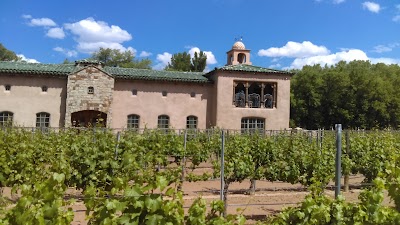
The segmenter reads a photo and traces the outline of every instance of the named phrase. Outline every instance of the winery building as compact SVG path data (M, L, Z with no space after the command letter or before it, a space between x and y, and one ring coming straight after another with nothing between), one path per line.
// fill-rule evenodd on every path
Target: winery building
M191 128L204 129L214 127L226 129L243 130L252 129L281 130L289 127L290 105L290 80L293 73L254 66L250 60L250 52L241 41L237 41L227 53L227 65L207 72L178 72L112 67L104 66L98 62L85 60L77 61L73 64L37 64L17 62L0 62L0 126L7 124L26 127L65 127L102 125L113 129L136 128L165 128L184 129Z

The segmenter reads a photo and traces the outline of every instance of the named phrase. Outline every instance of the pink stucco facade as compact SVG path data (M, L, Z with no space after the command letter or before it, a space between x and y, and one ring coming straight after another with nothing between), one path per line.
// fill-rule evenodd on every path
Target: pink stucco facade
M156 128L158 116L163 115L169 116L170 120L171 128L182 129L186 129L186 118L189 116L196 116L198 119L198 129L204 129L211 126L208 110L208 99L213 96L209 95L212 85L208 84L198 84L174 82L160 82L138 81L116 80L114 90L112 107L113 109L113 119L112 128L127 128L127 115L134 114L140 116L140 128ZM137 90L136 95L132 95L132 90ZM164 91L167 96L162 96ZM193 91L194 97L191 96Z
M241 118L260 118L265 119L265 129L270 130L276 130L287 129L289 125L290 109L290 75L260 74L237 72L221 72L212 78L216 80L214 90L216 92L215 117L215 126L227 129L232 129L236 130L241 128ZM237 107L232 103L233 89L234 82L247 82L258 83L265 82L276 83L277 89L277 103L276 107L270 108L263 108Z
M20 74L15 75L7 74L0 74L0 112L7 111L12 112L14 115L13 121L15 125L27 127L36 127L36 114L42 112L46 112L50 114L50 123L52 127L64 127L66 91L67 80L63 78L44 76L28 76ZM7 91L5 90L5 85L10 85L11 90ZM43 86L47 86L47 92L42 91Z
M88 121L93 121L97 118L87 118L99 114L107 122L102 125L116 129L124 129L129 127L129 121L128 116L135 115L135 128L158 128L159 116L167 116L169 127L175 129L188 129L188 117L195 117L196 129L206 129L212 127L217 127L225 129L239 130L246 126L259 126L263 129L270 130L279 130L289 128L290 106L290 79L293 74L287 72L252 66L250 59L250 51L245 49L244 44L240 42L236 42L231 50L227 52L227 66L205 73L196 73L170 72L103 67L100 63L92 63L88 61L78 62L74 65L53 65L0 63L0 126L6 115L12 113L12 123L18 126L33 127L37 126L37 114L43 112L50 114L48 127L68 127L76 125L83 125ZM269 97L273 98L273 104L267 106L265 100ZM238 96L243 93L242 102L238 105ZM258 103L253 99L251 94L256 95ZM242 90L236 88L241 85ZM47 87L44 92L43 87Z

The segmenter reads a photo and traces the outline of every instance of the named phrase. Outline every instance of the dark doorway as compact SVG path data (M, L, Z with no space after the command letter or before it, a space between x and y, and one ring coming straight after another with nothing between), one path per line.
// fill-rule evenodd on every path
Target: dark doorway
M82 110L84 111L80 111L72 113L71 118L71 122L72 126L77 127L106 127L107 118L107 114L99 111L89 110Z

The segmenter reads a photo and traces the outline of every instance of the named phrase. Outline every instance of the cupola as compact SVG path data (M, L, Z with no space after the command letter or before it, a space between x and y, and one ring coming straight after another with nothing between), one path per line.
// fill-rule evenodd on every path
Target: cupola
M234 43L231 50L227 52L227 65L232 65L245 64L250 65L252 64L250 60L250 50L246 49L244 44L241 39Z

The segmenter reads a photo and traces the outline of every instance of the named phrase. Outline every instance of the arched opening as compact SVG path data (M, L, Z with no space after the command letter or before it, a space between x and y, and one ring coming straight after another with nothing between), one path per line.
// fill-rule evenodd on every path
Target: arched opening
M103 112L99 111L91 110L82 110L84 111L80 111L72 113L71 118L71 122L72 126L77 127L106 127L107 121L107 114Z
M259 108L261 104L261 85L257 83L252 83L249 88L248 91L249 96L248 94L249 107L254 108Z
M246 63L246 55L242 53L239 53L238 56L238 61L240 64L245 63Z
M246 100L246 96L245 93L246 89L243 83L238 83L235 88L234 102L236 107L245 107Z

